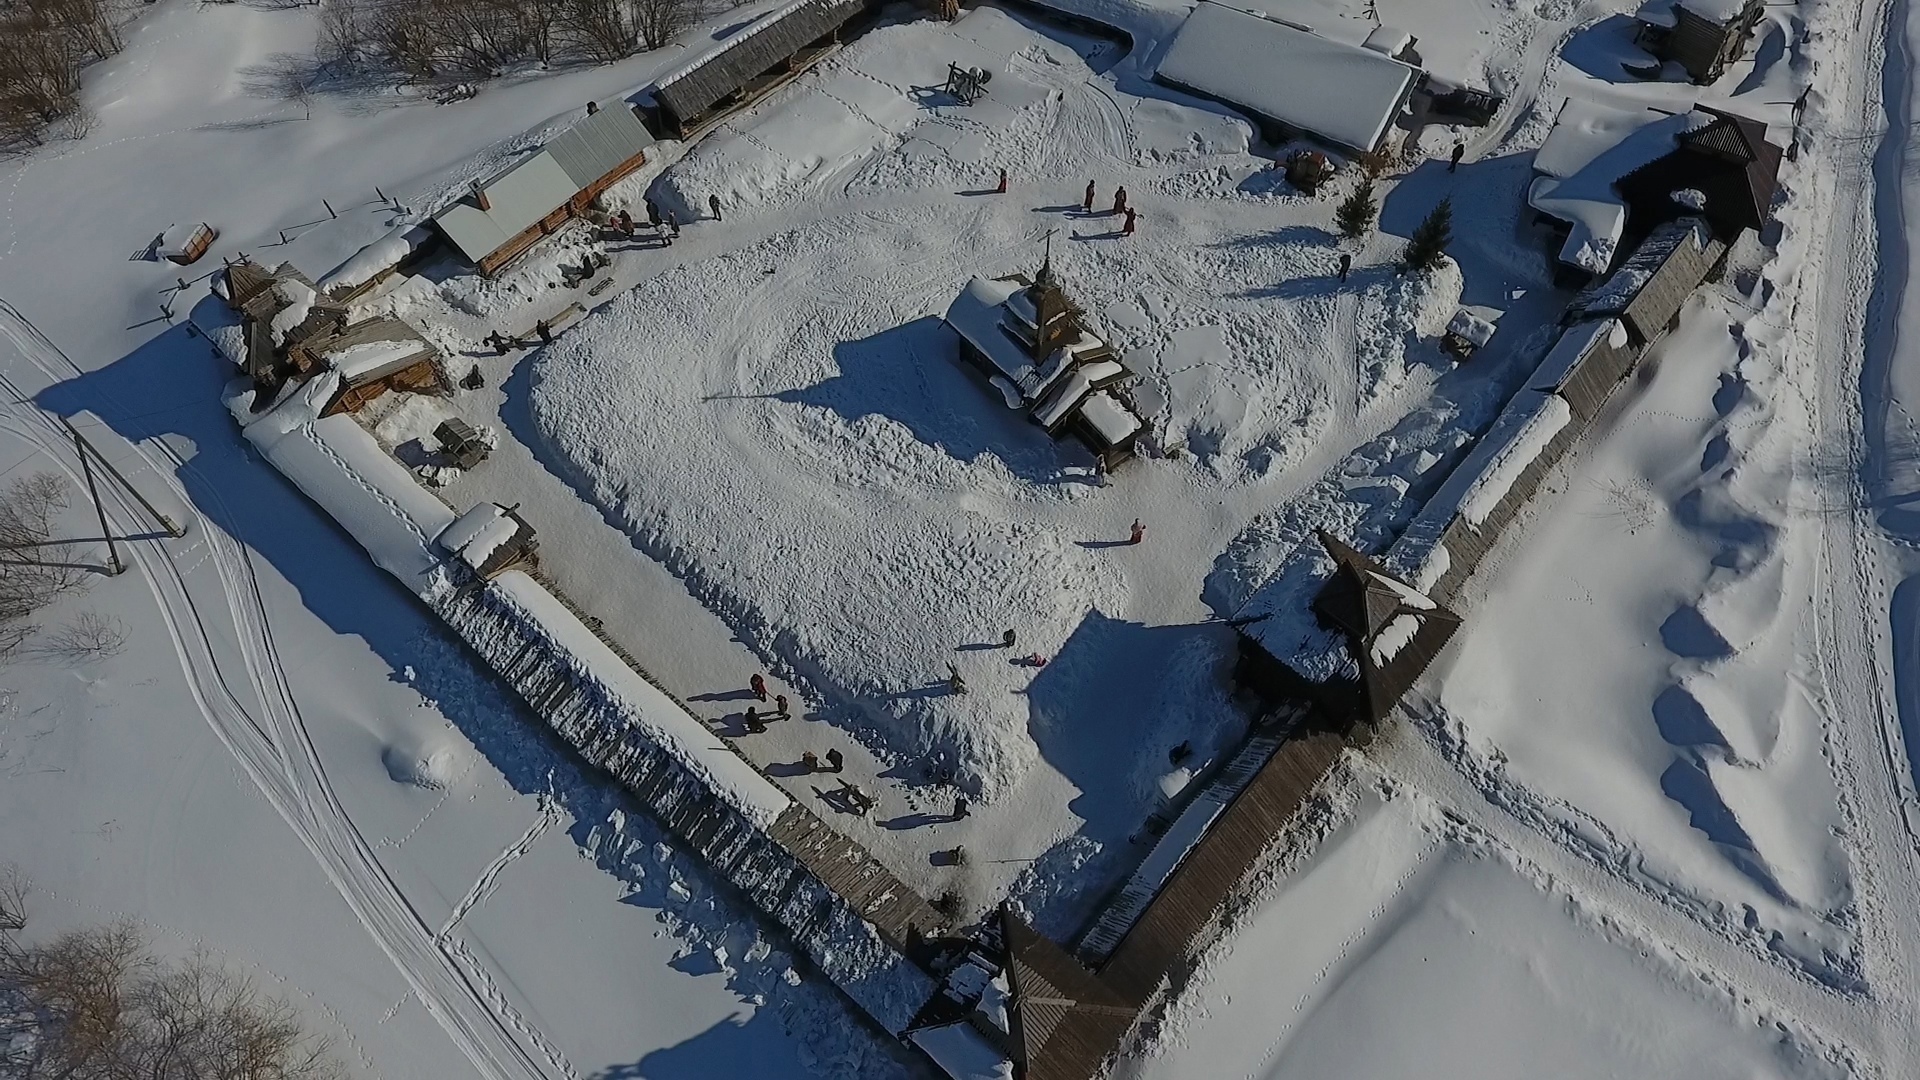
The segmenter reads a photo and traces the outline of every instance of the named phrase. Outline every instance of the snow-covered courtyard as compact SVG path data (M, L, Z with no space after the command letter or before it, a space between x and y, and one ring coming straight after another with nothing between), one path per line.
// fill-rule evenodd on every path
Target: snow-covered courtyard
M352 299L352 317L395 316L440 353L452 393L387 392L353 416L398 475L435 461L439 424L457 417L485 432L490 454L472 469L418 468L396 521L508 506L538 535L538 580L576 608L581 640L639 668L688 727L666 737L766 788L764 828L791 799L976 935L1004 904L1068 950L1140 867L1162 875L1199 802L1274 715L1240 669L1243 606L1318 529L1380 552L1534 376L1574 295L1563 261L1605 218L1607 191L1717 109L1749 118L1784 156L1758 228L1748 228L1451 601L1461 628L1387 719L1353 743L1216 912L1192 960L1146 1008L1112 1076L1898 1078L1914 1068L1920 842L1914 840L1911 462L1907 161L1914 30L1901 2L1765 5L1740 56L1703 86L1647 57L1650 10L1623 0L1250 0L1230 6L1349 47L1386 38L1429 79L1405 108L1407 152L1377 162L1378 222L1342 238L1334 210L1361 180L1353 154L1317 195L1294 185L1270 123L1154 79L1190 8L1152 0L873 10L762 96L726 103L598 197L595 211L670 212L675 236L615 237L576 219L491 276L444 250ZM453 579L418 588L274 450L206 339L184 322L229 258L324 272L464 197L592 110L660 105L654 83L795 9L766 2L706 14L665 46L609 64L516 65L472 86L352 81L287 90L340 0L300 7L159 0L126 23L126 49L84 72L91 128L0 161L0 475L58 474L70 497L54 524L86 571L0 666L0 859L31 882L31 936L134 918L166 956L203 951L287 1001L357 1077L931 1077L934 1060L887 1036L829 958L795 941L635 794L578 754L434 613ZM1108 468L1080 438L1050 436L1010 381L988 381L942 316L973 279L1034 279L1044 268L1125 371L1115 393L1146 422L1136 453ZM1430 273L1402 271L1409 236L1444 200L1453 212L1449 257ZM59 416L73 421L131 483L107 483L99 518ZM1489 124L1452 127L1431 101L1455 86L1502 95ZM1440 344L1462 306L1496 328L1464 363ZM192 267L154 258L200 220L220 236ZM125 635L116 648L76 652L61 635L99 616ZM944 90L951 64L993 76L971 103ZM99 574L101 524L120 535L126 574ZM564 280L587 254L606 256L591 291Z

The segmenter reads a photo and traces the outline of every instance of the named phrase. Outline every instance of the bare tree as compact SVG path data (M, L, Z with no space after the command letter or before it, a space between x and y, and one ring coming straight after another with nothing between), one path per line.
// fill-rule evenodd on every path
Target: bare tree
M113 657L123 651L128 638L127 628L119 620L88 610L80 613L70 622L47 635L36 649L57 658L78 662Z
M572 42L583 55L598 62L612 62L634 53L640 45L640 34L631 0L563 0L562 17Z
M0 492L0 656L8 654L35 631L29 618L64 593L82 585L87 570L75 562L68 546L50 541L56 514L68 505L67 481L54 473L38 473L16 479Z
M122 46L121 24L131 16L125 0L15 0L0 4L0 84L0 149L32 148L44 141L49 127L60 121L69 137L83 137L92 127L91 115L80 108L80 71L86 64L116 54Z
M323 1041L305 1032L296 1013L283 1001L262 994L246 979L230 972L201 952L175 964L155 959L134 924L124 922L65 933L42 945L22 942L23 917L9 928L0 925L0 1075L30 1080L42 1077L76 1080L336 1080L345 1074Z
M641 39L649 50L661 48L690 26L699 13L697 0L633 0L636 23Z

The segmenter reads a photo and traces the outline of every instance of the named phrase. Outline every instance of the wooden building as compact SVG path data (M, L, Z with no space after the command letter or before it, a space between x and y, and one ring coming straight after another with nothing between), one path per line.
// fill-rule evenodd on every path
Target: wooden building
M219 235L217 230L206 222L191 226L173 226L160 236L156 243L156 250L161 257L180 265L189 265L195 262L207 252Z
M1678 63L1696 84L1711 84L1719 78L1728 65L1741 59L1764 13L1765 0L1647 0L1636 13L1636 41L1658 59Z
M434 213L431 224L463 257L487 276L495 273L572 219L582 215L602 192L643 165L654 140L634 109L622 103L603 109L596 108L548 142L490 179L474 182L467 193Z
M458 559L474 572L480 580L490 580L508 570L524 566L533 561L538 548L538 541L533 529L517 511L517 507L509 507L494 503L480 503L459 517L434 540L443 551Z
M1700 105L1696 110L1707 122L1678 135L1673 151L1624 175L1614 184L1629 209L1629 241L1649 235L1655 226L1684 217L1696 216L1705 220L1717 238L1729 245L1746 229L1760 230L1771 214L1783 151L1767 139L1767 126L1757 120Z
M1699 216L1667 222L1654 230L1609 278L1579 293L1567 308L1563 321L1571 324L1589 320L1619 318L1634 346L1643 349L1675 326L1685 303L1703 283L1717 279L1729 249Z
M323 371L339 371L340 386L322 414L356 411L388 390L440 393L451 389L436 349L404 321L387 315L353 321L345 305L326 296L290 262L270 270L247 260L226 266L216 280L216 291L242 319L242 351L236 362L255 383L259 403L269 403L288 379L307 379Z
M1026 410L1030 419L1057 438L1072 434L1110 468L1131 457L1147 424L1127 398L1124 389L1134 378L1103 340L1084 327L1083 314L1055 279L1048 261L1031 281L1020 275L1002 279L974 278L949 307L944 320L959 336L959 356L989 380L1010 407Z
M799 0L762 17L698 59L660 80L652 93L657 128L683 139L709 114L769 86L812 61L836 44L841 27L868 8L868 0Z

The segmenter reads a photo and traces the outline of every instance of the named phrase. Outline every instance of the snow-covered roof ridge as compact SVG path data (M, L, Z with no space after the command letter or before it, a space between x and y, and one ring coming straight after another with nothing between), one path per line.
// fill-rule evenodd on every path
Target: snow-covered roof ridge
M1420 74L1414 67L1370 49L1331 40L1289 24L1209 1L1196 5L1158 65L1155 77L1244 107L1338 145L1357 150L1372 150L1401 112Z

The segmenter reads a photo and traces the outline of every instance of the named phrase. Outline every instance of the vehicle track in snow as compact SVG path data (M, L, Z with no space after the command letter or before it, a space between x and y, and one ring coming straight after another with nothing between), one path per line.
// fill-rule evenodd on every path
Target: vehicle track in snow
M1901 406L1894 383L1901 301L1911 295L1907 274L1910 220L1903 203L1905 172L1915 158L1910 106L1916 90L1909 39L1909 0L1875 0L1864 6L1826 4L1830 35L1852 32L1866 41L1846 87L1830 87L1810 118L1807 152L1826 161L1832 204L1818 250L1808 252L1802 274L1815 317L1791 320L1810 373L1815 432L1799 469L1818 504L1810 525L1817 531L1815 605L1810 619L1818 694L1830 717L1827 727L1847 821L1865 974L1877 1005L1878 1061L1887 1077L1910 1077L1920 1065L1920 1021L1912 1011L1919 996L1911 950L1920 937L1920 832L1916 832L1913 773L1903 728L1890 620L1894 590L1885 577L1920 572L1903 543L1917 538L1881 518L1875 505L1896 472L1885 414ZM1847 469L1835 470L1819 460L1824 447L1843 445Z
M251 780L309 850L354 914L479 1075L489 1080L548 1080L576 1075L564 1056L521 1017L460 942L439 940L382 867L337 797L290 688L251 558L242 546L203 512L193 520L217 578L217 597L195 584L175 559L184 554L165 542L128 543L130 561L142 572L159 606L197 706ZM66 431L54 417L36 405L22 384L56 384L85 374L14 307L0 299L0 336L32 370L25 372L9 361L0 365L0 386L10 397L11 428L32 440L76 480L79 472ZM183 506L193 506L174 475L191 467L163 440L127 445ZM145 516L127 493L109 484L101 488L109 517L124 534L142 531ZM238 656L224 655L212 630L220 606L235 627ZM210 489L207 509L226 517L224 502ZM514 1033L540 1050L537 1058ZM243 698L249 691L256 701L251 710Z

